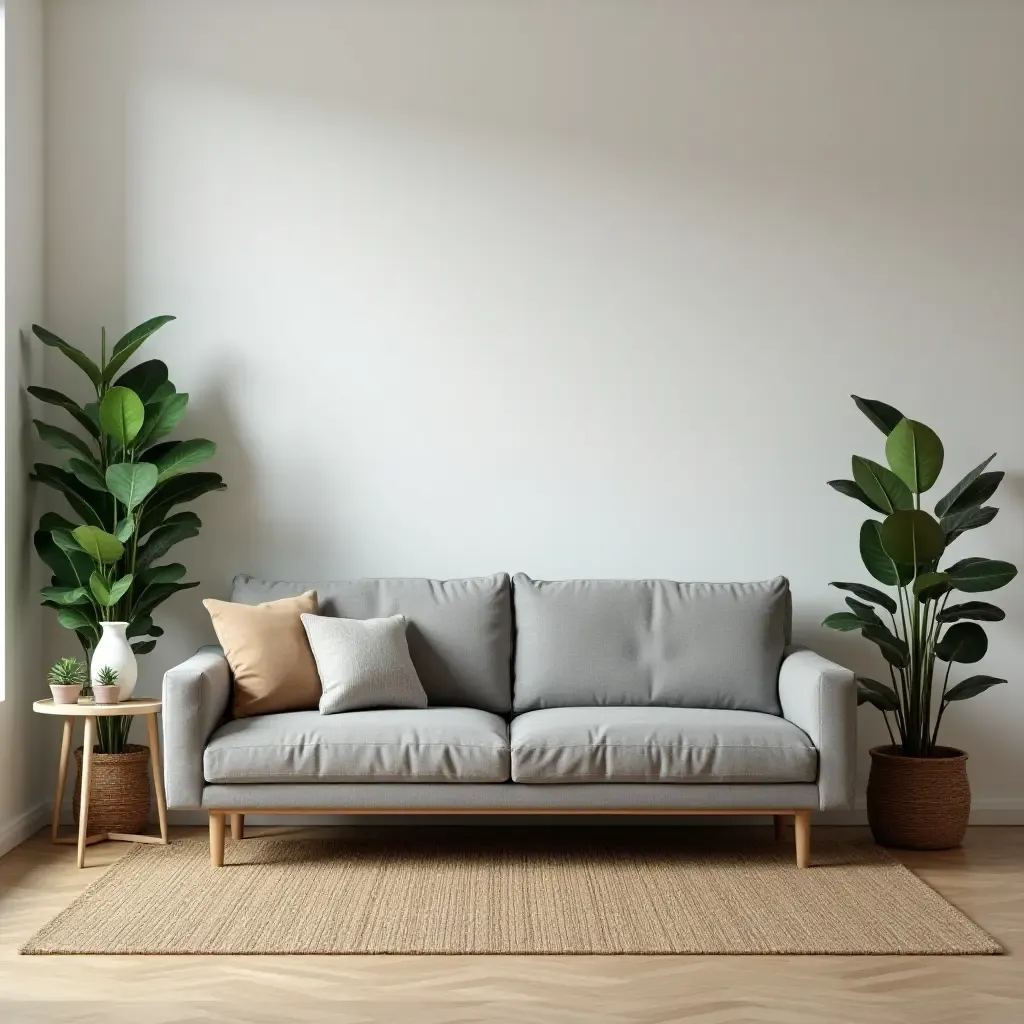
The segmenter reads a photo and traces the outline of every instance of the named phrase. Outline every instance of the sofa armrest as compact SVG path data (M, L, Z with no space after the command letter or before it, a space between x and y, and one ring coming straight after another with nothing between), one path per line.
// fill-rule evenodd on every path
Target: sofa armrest
M805 732L818 750L819 809L850 808L853 802L855 778L856 744L856 687L854 673L807 649L791 647L786 650L779 674L779 695L783 716Z
M204 647L188 660L165 673L162 689L164 730L164 777L167 805L173 808L201 808L204 785L203 756L207 741L225 713L230 693L230 669L219 647Z

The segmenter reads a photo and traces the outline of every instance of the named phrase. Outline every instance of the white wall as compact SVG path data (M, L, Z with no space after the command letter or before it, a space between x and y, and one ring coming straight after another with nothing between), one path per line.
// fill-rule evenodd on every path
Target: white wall
M179 550L204 587L166 606L168 634L144 668L142 692L157 692L161 672L211 636L199 596L225 594L234 571L289 577L471 574L523 570L540 577L657 575L681 579L792 578L799 637L863 670L879 668L861 641L823 634L816 623L842 603L827 581L864 578L855 545L861 509L826 488L827 478L847 475L852 452L881 457L882 438L848 401L851 391L886 399L934 426L947 441L950 483L994 449L1008 475L995 524L957 547L1024 563L1024 288L1024 62L1024 6L997 2L638 2L453 0L54 2L48 7L48 326L82 343L164 311L181 318L151 343L193 399L188 431L217 440L229 493L203 499L204 536ZM968 747L978 807L1023 811L1020 723L1024 717L1024 585L1000 593L1009 620L993 629L987 669L1013 682L949 713L946 741ZM881 724L864 710L862 746L882 738ZM66 368L49 361L51 383L72 386Z
M31 701L47 695L41 668L39 603L30 589L39 579L31 560L30 491L26 481L31 447L24 387L42 372L41 361L22 339L30 324L41 317L43 306L43 64L43 24L41 0L6 0L4 6L6 133L4 183L5 272L4 433L5 461L4 544L4 676L0 702L0 856L42 825L49 777L38 755L43 720L30 712Z

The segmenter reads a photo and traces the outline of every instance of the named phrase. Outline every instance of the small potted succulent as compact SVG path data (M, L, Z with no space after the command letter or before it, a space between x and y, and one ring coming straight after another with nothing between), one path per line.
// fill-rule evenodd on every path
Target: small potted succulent
M103 666L97 673L93 681L93 695L96 704L117 704L120 700L120 687L118 683L118 671L110 666Z
M58 660L51 668L48 675L48 681L53 697L54 704L76 704L87 678L86 666L75 657L66 657Z

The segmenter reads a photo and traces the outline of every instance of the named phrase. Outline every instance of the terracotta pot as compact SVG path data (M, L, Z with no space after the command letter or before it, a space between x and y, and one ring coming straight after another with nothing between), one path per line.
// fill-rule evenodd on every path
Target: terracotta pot
M120 703L120 687L116 685L105 685L99 684L93 686L93 698L95 703L103 705Z
M899 747L884 746L871 749L871 766L867 790L868 819L874 838L882 846L927 850L949 849L960 845L966 833L971 805L971 796L966 767L967 754L955 748L937 746L930 757L910 757L903 755Z
M76 704L81 693L82 688L80 684L67 685L57 684L50 684L50 687L54 704L66 705L71 704Z
M149 767L149 747L130 743L125 754L100 754L94 751L91 761L91 774L88 828L90 834L101 832L117 832L135 834L143 832L148 824L150 804ZM79 820L83 747L78 747L75 753L78 770L75 786L73 808L75 823Z

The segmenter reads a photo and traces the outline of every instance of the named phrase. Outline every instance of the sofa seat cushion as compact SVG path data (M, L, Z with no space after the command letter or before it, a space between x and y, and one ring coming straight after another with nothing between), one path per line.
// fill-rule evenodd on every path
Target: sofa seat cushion
M231 721L216 730L204 751L204 772L207 783L348 782L501 782L509 779L510 771L507 725L501 717L469 707L354 711L325 716L316 711L293 712Z
M817 770L817 752L806 734L786 720L765 713L653 706L649 707L565 707L528 712L513 719L510 729L513 781L525 783L650 782L665 783L814 783Z

